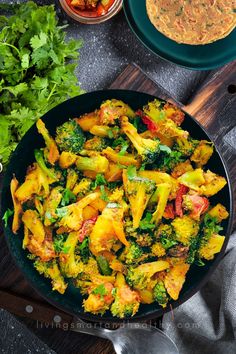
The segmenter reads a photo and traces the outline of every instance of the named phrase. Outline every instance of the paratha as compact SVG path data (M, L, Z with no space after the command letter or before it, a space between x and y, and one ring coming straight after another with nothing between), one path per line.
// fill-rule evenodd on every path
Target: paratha
M179 43L195 45L205 44L213 42L225 37L236 27L236 0L146 0L146 6L148 15L150 20L157 30L169 38Z

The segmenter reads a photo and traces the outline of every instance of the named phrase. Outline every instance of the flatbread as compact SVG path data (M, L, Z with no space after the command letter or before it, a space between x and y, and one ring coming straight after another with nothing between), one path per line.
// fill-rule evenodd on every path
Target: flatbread
M169 38L179 43L197 45L210 43L225 37L236 27L236 0L146 0L146 6L148 15L150 20L157 30Z

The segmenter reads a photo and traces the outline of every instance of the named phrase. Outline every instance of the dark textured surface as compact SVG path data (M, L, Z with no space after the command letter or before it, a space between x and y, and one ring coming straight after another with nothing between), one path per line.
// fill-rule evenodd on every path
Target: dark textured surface
M0 308L0 353L9 354L55 354L55 352L51 350L33 334L21 323L8 313Z

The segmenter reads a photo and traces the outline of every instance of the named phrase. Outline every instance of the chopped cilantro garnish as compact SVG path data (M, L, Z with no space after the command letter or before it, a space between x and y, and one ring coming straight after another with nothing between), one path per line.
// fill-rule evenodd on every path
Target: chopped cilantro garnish
M106 193L104 185L101 185L100 187L101 195L101 199L105 201L105 202L109 202L109 199L107 193Z
M4 214L3 218L2 219L4 222L4 226L7 227L8 225L8 221L9 217L13 215L14 213L14 211L8 208Z
M71 204L69 203L74 203L76 201L76 197L74 193L73 193L68 189L66 188L63 193L62 199L61 201L61 205L64 206Z
M132 179L132 178L136 177L137 174L136 167L132 165L130 165L129 167L128 165L127 172L128 179Z
M102 298L106 295L107 295L107 291L104 285L105 284L101 284L95 288L92 292L92 293L96 295L100 295L101 299Z
M148 214L147 212L145 218L140 221L139 228L142 230L151 230L155 228L155 224L154 224L151 222L152 218L152 214L148 212Z

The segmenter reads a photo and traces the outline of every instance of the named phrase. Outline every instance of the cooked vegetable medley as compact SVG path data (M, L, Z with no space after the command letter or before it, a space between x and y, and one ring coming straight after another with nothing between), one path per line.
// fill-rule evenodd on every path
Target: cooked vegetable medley
M14 207L12 230L16 235L22 225L24 232L22 246L30 252L29 256L38 272L51 280L52 289L62 294L66 291L68 279L72 277L74 286L79 288L84 297L83 306L85 311L100 315L110 310L113 316L121 318L135 315L141 303L148 304L155 302L165 308L170 300L177 300L189 269L192 264L203 266L205 261L211 260L221 250L225 237L219 234L222 229L220 222L228 217L228 212L220 203L212 205L210 198L221 190L226 184L225 178L217 175L205 167L213 152L214 148L211 142L195 140L180 126L184 119L184 113L174 106L163 101L155 100L136 112L122 101L112 99L106 101L95 111L67 121L57 128L55 137L51 137L42 120L38 120L37 127L45 142L45 147L35 151L35 162L28 168L24 182L20 184L14 176L11 182L11 190ZM5 223L12 214L9 209L5 216Z

